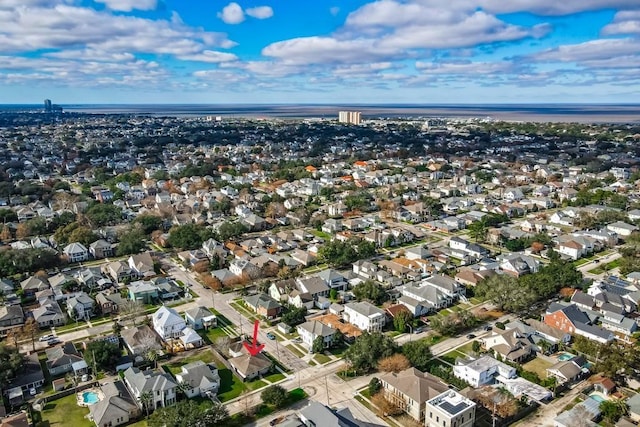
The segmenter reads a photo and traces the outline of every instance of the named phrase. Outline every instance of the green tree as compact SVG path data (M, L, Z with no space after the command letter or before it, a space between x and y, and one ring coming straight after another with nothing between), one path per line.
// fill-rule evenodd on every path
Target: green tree
M139 394L139 399L146 413L146 417L149 418L150 408L153 402L153 393L150 391L144 391Z
M413 315L407 310L400 310L393 319L393 323L394 327L397 332L404 333L407 329L408 324L413 321Z
M380 304L387 300L388 296L382 286L371 280L368 280L364 282L357 285L353 288L353 292L355 296L358 300L368 300L375 304Z
M201 247L202 243L212 237L213 237L213 233L203 225L197 224L186 224L186 225L174 227L169 231L169 243L174 247L186 250L194 249Z
M333 287L330 291L329 295L330 299L334 301L337 300L338 296L338 291L334 288Z
M112 204L106 204L96 203L88 209L85 213L86 218L91 222L92 227L101 227L107 225L114 225L122 222L122 209Z
M617 422L620 417L627 414L628 410L627 404L622 399L616 402L608 400L605 400L600 403L599 408L603 416L608 422L613 423Z
M476 221L470 224L467 228L469 232L469 236L477 242L484 242L486 238L488 230L486 222L483 220L479 221Z
M324 345L324 338L323 336L319 336L315 338L312 344L312 350L311 348L312 353L319 353L323 352L325 346Z
M404 344L401 349L402 353L407 357L412 366L422 371L426 371L432 358L432 354L428 342L425 340L419 340L417 341L410 341Z
M272 405L278 408L283 407L287 400L287 392L282 386L278 385L272 385L267 388L261 393L261 398L264 403Z
M134 227L126 232L121 234L119 238L119 243L117 249L117 255L121 256L140 253L147 245L147 236L141 229Z
M135 224L140 225L141 229L145 234L150 235L152 232L161 228L163 221L162 217L152 214L144 214L135 218L133 222Z
M516 312L529 307L538 299L538 296L531 288L522 286L516 278L508 275L494 275L479 283L474 290L477 296L484 297L492 302L500 310L505 310L511 312Z
M5 389L8 385L10 380L12 380L20 372L24 365L24 361L23 357L19 352L17 348L8 347L5 343L0 343L0 388Z
M306 320L307 309L303 306L298 308L291 306L287 312L282 316L282 322L288 325L293 327L305 322Z
M381 389L382 385L377 377L372 377L368 385L368 387L369 395L372 396L378 393Z
M96 365L99 369L104 370L113 371L119 358L121 357L121 351L117 344L112 343L105 340L94 340L87 345L87 349L85 353L95 360Z
M344 358L351 368L360 373L366 373L374 369L380 359L390 356L397 352L398 348L393 339L379 332L365 332L354 340L354 342L347 350L344 354Z
M217 231L218 236L220 240L225 241L241 235L249 231L249 229L243 224L239 222L231 222L227 221L220 225Z

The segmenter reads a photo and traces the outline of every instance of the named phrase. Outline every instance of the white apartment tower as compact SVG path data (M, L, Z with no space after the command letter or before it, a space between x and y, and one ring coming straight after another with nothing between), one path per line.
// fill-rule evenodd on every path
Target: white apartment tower
M340 111L339 114L338 121L341 123L348 123L358 125L361 123L361 112L353 111Z

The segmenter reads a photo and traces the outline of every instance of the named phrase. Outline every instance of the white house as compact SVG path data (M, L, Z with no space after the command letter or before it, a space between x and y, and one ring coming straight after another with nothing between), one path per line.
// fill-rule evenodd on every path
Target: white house
M181 367L181 372L176 374L176 378L179 383L187 386L185 392L186 396L190 398L197 396L215 395L218 392L220 384L220 378L216 367L199 360L185 365Z
M153 329L165 340L172 338L178 338L182 335L182 331L186 328L186 321L173 309L162 305L152 316Z
M634 231L638 230L638 227L624 222L619 221L611 224L607 225L607 229L614 232L619 236L623 238L631 235Z
M386 321L386 317L384 311L380 309L368 302L355 302L347 304L344 307L343 317L345 321L354 325L363 331L373 332L376 331L381 331Z
M86 247L80 243L75 242L68 245L63 249L63 253L67 256L70 262L78 262L87 261L89 252Z
M152 393L152 399L149 405L151 409L155 409L172 405L176 403L176 393L177 385L170 374L166 373L161 373L150 370L142 371L134 367L129 367L124 373L124 382L142 407L141 395L146 392Z
M515 368L498 361L490 356L486 355L478 359L466 361L457 361L453 369L454 376L465 381L475 388L486 384L490 384L494 383L497 376L508 378L514 378L517 376Z
M329 347L331 344L336 331L337 330L318 321L308 321L297 326L297 331L302 340L303 344L311 351L314 341L319 337L323 338L324 347Z

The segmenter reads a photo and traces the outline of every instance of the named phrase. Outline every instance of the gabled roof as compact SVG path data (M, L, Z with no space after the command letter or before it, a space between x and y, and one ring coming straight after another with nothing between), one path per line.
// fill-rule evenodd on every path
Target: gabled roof
M100 400L95 404L89 406L90 416L98 426L104 425L117 424L115 420L122 418L128 418L130 413L137 411L137 405L122 381L119 380L112 383L105 383L100 388L104 394L104 398Z
M449 389L448 385L438 378L428 373L424 373L415 368L409 368L398 373L385 373L379 377L380 380L389 384L417 403L421 405L428 400Z
M172 325L177 324L184 323L184 319L172 308L165 306L161 306L152 316L154 326L163 327L167 325Z
M319 336L326 337L335 334L336 331L337 330L322 323L314 320L312 321L308 321L297 326L297 328L302 329L307 331L314 336Z
M64 344L51 348L46 349L47 361L47 368L50 369L67 365L82 361L84 360L72 342L65 342Z
M191 318L195 320L196 320L213 316L215 315L207 308L202 306L198 306L185 311L185 314L189 316Z
M245 354L228 360L231 365L246 378L272 366L272 362L260 353L255 356Z
M384 311L372 304L366 301L356 302L349 303L345 305L345 309L350 309L364 316L368 317L384 315Z
M131 367L124 372L124 378L140 393L147 391L151 391L153 392L174 389L177 385L170 374L162 372L163 373L151 370L141 371L137 368Z
M573 304L565 306L557 303L553 303L547 308L547 313L550 314L554 313L558 311L562 311L568 319L572 322L574 326L578 323L585 324L589 323L589 318L583 311L579 310L577 306Z
M267 309L267 310L281 308L281 304L276 301L268 295L261 293L260 294L252 295L244 297L244 301L249 305L253 307L261 307Z

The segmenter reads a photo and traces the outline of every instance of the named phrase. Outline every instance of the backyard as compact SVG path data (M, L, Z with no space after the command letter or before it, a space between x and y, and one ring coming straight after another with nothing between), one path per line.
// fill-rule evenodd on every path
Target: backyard
M523 369L530 372L537 373L538 377L542 379L547 377L546 369L552 366L553 364L547 360L537 357L536 358L528 362L523 365Z
M78 406L76 400L76 394L72 394L63 398L54 401L48 402L41 413L41 421L35 425L41 427L58 426L89 427L95 424L84 417L90 413L87 408Z

